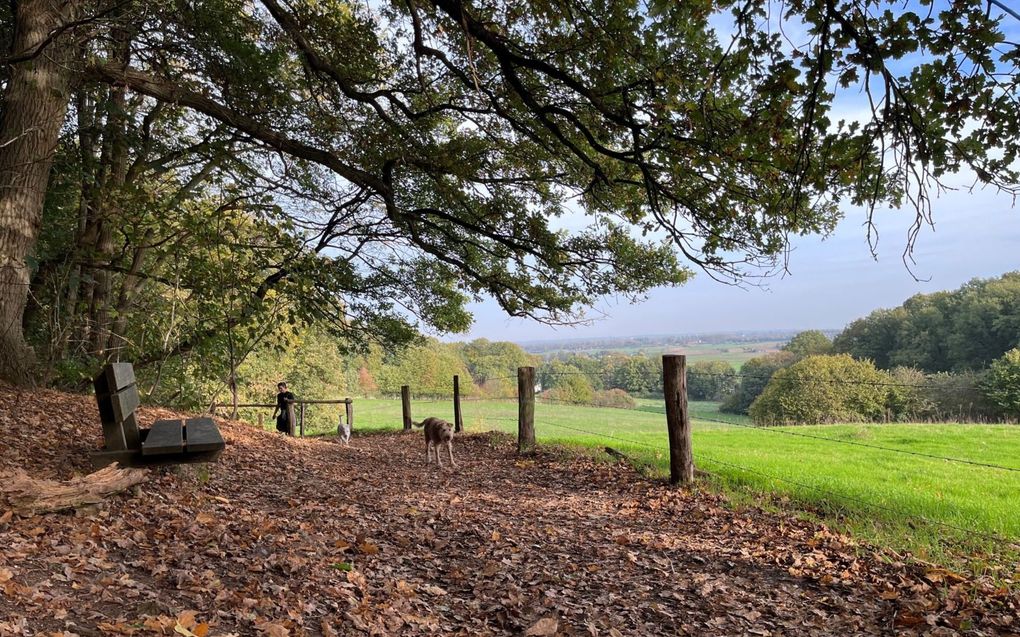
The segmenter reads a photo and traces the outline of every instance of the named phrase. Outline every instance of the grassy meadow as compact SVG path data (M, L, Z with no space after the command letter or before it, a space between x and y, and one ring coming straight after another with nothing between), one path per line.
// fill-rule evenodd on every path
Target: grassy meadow
M868 539L893 548L910 550L926 559L941 560L943 551L1000 552L1001 546L983 533L1020 541L1020 426L1000 425L922 424L834 425L760 429L747 427L749 419L719 412L717 403L691 402L694 454L697 467L711 473L713 482L736 499L776 505L819 518ZM627 455L639 468L653 475L667 475L668 455L663 402L644 398L633 411L536 402L536 434L540 443L580 446L608 459L603 450L607 445ZM512 400L465 400L462 407L467 432L497 430L516 434L517 403ZM355 431L400 429L400 401L360 399L355 402ZM452 420L452 401L414 401L413 418L435 415ZM1009 467L1012 471L902 453L914 452ZM886 447L900 452L842 443L848 442ZM807 438L782 432L813 435L833 440Z

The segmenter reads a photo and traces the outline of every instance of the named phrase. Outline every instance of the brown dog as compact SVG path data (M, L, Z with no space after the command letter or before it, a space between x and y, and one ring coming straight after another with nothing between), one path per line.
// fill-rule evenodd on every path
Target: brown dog
M453 467L457 466L452 454L452 443L454 432L453 424L439 418L429 417L418 423L412 423L416 426L424 428L426 444L426 465L430 464L432 451L434 451L438 467L442 470L439 448L444 442L447 448L450 462Z

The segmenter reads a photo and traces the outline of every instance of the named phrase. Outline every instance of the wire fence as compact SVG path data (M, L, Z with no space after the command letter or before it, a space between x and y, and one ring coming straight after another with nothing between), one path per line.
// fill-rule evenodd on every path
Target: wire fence
M761 479L810 491L822 497L818 503L841 509L848 503L868 511L878 511L894 519L908 521L913 528L919 523L929 527L952 531L957 542L964 537L977 537L1013 550L1020 550L1020 542L1016 539L970 526L959 524L878 502L875 498L866 498L821 484L795 478L721 458L705 452L696 445L694 451L695 460L701 466L706 462L714 468L726 470L722 478L733 478L733 471L757 477L752 486L761 487ZM867 448L889 453L904 454L935 460L1015 473L1020 472L1020 468L863 443L729 421L698 417L697 422L709 422L771 434L789 435L836 444ZM558 441L561 437L553 432L562 431L607 443L621 443L652 454L656 458L666 458L669 453L664 431L658 444L621 435L617 430L611 432L557 422L547 416L536 415L536 431L545 430L546 436ZM625 425L616 428L626 430Z
M873 515L918 528L940 529L955 538L978 538L1017 550L1020 529L1020 455L1004 459L992 445L952 448L952 441L930 440L923 445L878 434L877 440L855 439L853 434L892 431L892 425L851 423L811 427L763 426L737 414L724 417L714 404L688 403L688 415L693 424L693 456L697 466L725 484L791 499L795 502L848 516ZM541 372L535 380L534 427L539 442L562 442L614 449L633 462L664 469L670 457L666 428L666 409L661 382L646 394L660 396L619 404L567 397L550 389L561 386L557 381L591 374L570 372ZM494 429L510 433L520 430L518 376L496 376L484 380L505 382L498 391L487 393L476 380L459 399L465 431L476 432ZM354 399L354 431L403 428L405 408L399 395ZM454 422L454 395L410 391L408 409L416 422L433 415ZM798 376L786 376L783 381L804 384L931 388L941 385ZM337 410L333 406L308 405L305 418L327 424L306 428L312 434L336 432ZM699 377L769 381L772 376L735 373L709 373L687 370L687 381ZM974 482L969 501L961 483ZM1020 450L1020 428L1016 428L1016 448ZM847 476L852 467L859 467L860 474Z
M692 409L689 414L694 426L693 454L697 467L732 485L775 494L848 517L864 515L881 518L913 529L930 528L939 542L962 545L975 540L990 542L1014 554L1020 549L1020 491L1008 494L1013 485L1020 489L1020 467L981 457L964 458L964 454L940 453L938 448L907 448L917 441L906 435L899 442L858 440L825 435L830 426L838 435L869 434L873 431L895 430L895 426L879 423L846 423L814 427L764 426L738 415L726 418ZM535 428L539 438L569 442L571 438L588 446L614 445L661 468L668 462L669 447L662 415L657 423L619 415L634 408L610 411L614 406L581 406L578 401L540 395L536 397ZM788 383L930 389L945 388L945 383L922 382L914 383L786 375L782 380ZM867 480L858 485L834 477L841 457L848 462L866 463ZM952 498L956 483L969 481L992 488L986 499L980 488L972 489L968 500L956 510L959 501ZM768 382L772 376L731 373L704 373L687 371L688 382L699 376L738 380L744 378ZM591 378L586 372L557 372L539 375L545 381L580 376ZM585 416L569 420L550 408L583 410ZM805 445L776 445L768 442L769 437L804 441ZM646 410L647 415L664 414L666 409ZM1002 500L1006 506L1002 511L990 510ZM1020 429L1015 430L1015 441L1020 448ZM924 425L902 425L923 430ZM916 487L932 484L930 491ZM967 430L980 434L977 425ZM872 454L864 457L849 450ZM833 416L822 422L838 422Z

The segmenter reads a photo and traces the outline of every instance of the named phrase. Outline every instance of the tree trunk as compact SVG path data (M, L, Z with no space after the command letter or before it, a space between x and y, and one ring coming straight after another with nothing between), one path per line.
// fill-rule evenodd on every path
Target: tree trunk
M91 337L93 354L101 358L106 357L111 338L110 314L113 289L113 276L105 266L110 265L114 251L114 227L122 220L119 199L127 172L126 117L126 86L116 86L111 89L101 160L103 177L100 193L101 200L98 207L98 236L92 257L98 267L93 269L94 284L90 306L90 314L93 331ZM129 44L125 35L120 32L115 56L122 58L126 66L129 59Z
M68 103L72 46L66 32L44 46L48 38L77 11L80 0L57 3L50 0L22 0L16 4L15 33L12 50L15 55L25 55L29 59L12 65L0 122L0 377L22 383L29 381L34 363L34 353L25 341L22 320L29 292L30 272L25 258L37 240L50 169Z

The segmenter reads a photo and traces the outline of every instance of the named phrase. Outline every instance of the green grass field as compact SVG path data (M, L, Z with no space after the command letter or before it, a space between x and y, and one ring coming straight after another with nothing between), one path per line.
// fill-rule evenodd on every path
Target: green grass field
M839 425L761 429L736 426L750 424L746 418L718 412L716 403L693 402L691 408L696 466L713 474L715 483L736 498L788 508L818 517L865 538L896 549L909 549L925 559L939 560L954 552L1000 552L1001 546L983 533L1020 541L1020 427L1005 425L921 424ZM606 445L628 455L642 470L664 476L669 468L664 412L661 401L645 399L633 411L537 402L535 411L536 433L539 442L586 447L600 452ZM467 401L462 404L467 432L495 430L516 433L517 401ZM393 400L356 400L354 428L358 431L400 428L400 402ZM413 403L414 418L436 415L452 420L452 402L420 401ZM852 445L846 441L1008 467L1011 471ZM787 435L783 431L829 438L836 442ZM723 419L738 425L710 422Z

